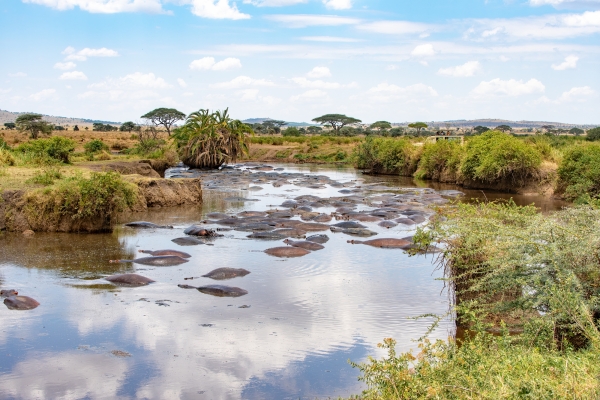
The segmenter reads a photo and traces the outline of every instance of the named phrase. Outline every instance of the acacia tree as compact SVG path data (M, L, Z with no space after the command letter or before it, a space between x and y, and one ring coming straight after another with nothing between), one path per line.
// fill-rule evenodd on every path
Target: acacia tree
M5 128L9 130L12 130L16 128L16 124L12 122L6 122L8 123L4 123Z
M180 120L183 120L187 117L184 113L172 108L158 108L151 111L140 117L149 120L156 126L161 125L165 127L169 136L171 135L171 129L174 123Z
M322 125L330 125L336 134L345 126L354 124L362 122L361 120L341 114L328 114L312 119L313 122L316 122Z
M512 128L510 126L506 125L500 125L495 128L495 130L503 132L508 132L512 131Z
M585 132L584 130L576 127L575 127L571 129L570 128L569 133L573 134L577 136L584 134Z
M408 125L408 127L413 128L417 130L417 135L419 135L421 130L421 129L429 127L428 126L426 123L422 122L416 122Z
M49 135L52 133L53 127L49 122L43 121L41 114L30 113L26 113L21 115L16 119L15 124L17 129L22 132L28 132L31 139L36 139L42 134Z
M249 139L248 135L252 133L251 127L238 120L233 120L229 117L228 110L212 112L202 109L190 114L182 127L176 129L173 137L181 159L186 165L196 168L218 168L224 163L229 161L236 162L238 157L248 152Z
M379 133L386 129L391 129L392 127L391 123L390 123L386 121L378 121L370 125L370 128L373 129L377 129Z
M122 124L119 129L122 132L126 132L130 133L137 128L136 124L135 123L131 121L127 121Z
M472 129L479 134L481 134L490 130L488 127L481 126L477 126Z

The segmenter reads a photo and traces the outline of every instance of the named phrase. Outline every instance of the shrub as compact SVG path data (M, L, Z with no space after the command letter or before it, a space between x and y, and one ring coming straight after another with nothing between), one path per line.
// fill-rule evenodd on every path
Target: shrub
M600 127L595 127L597 128L590 129L587 131L586 138L589 141L595 141L600 140Z
M19 145L15 150L15 151L23 153L28 153L42 163L55 162L70 163L70 155L74 152L75 146L75 142L72 140L64 137L57 136L47 139L36 139Z
M0 147L0 166L14 166L15 164L15 159L11 153L11 152L6 149Z
M27 180L28 183L40 184L45 186L52 185L55 181L63 178L62 172L59 168L53 167L49 167L51 168L46 168L41 171L36 173L33 177Z
M10 150L10 147L6 141L2 138L0 138L0 150Z
M85 152L89 154L94 154L102 151L106 151L109 150L108 146L101 140L95 139L88 142L84 145Z
M439 180L444 173L455 178L459 173L459 168L464 152L463 146L457 142L442 140L432 143L424 144L417 170L414 176L420 179L430 179Z
M369 136L360 144L356 147L354 155L357 168L369 170L370 173L390 173L406 175L412 175L416 168L416 148L407 139L381 138L376 138Z
M289 127L282 131L282 136L287 137L297 137L302 135L302 134L298 128L294 127Z
M600 144L593 143L593 144L580 145L572 147L566 150L558 170L558 178L557 191L564 194L567 199L572 200L579 199L583 201L586 195L592 198L600 198Z
M514 184L523 185L526 179L537 176L542 160L540 152L520 139L498 131L488 131L479 136L473 138L467 142L464 157L461 166L461 173L468 179L492 183L499 181L510 181Z

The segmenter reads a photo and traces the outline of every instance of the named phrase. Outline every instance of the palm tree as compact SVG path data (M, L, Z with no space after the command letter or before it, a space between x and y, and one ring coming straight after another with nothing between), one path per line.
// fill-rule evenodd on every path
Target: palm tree
M184 125L176 130L173 136L182 161L188 166L196 168L217 168L227 162L236 162L238 157L248 152L249 139L248 135L253 133L251 127L238 120L232 120L228 114L228 110L211 112L207 110L201 109L188 115Z

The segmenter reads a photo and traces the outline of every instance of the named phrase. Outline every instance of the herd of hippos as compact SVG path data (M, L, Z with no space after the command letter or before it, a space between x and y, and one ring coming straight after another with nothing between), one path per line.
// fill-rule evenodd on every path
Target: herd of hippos
M291 185L313 189L323 189L327 185L343 189L339 191L343 196L323 198L313 195L303 195L285 201L277 207L263 211L244 211L233 215L217 212L207 214L205 220L184 230L185 236L171 240L179 246L191 246L205 244L231 230L249 232L248 239L271 241L282 240L284 245L263 250L270 256L286 258L301 257L324 248L329 239L326 234L314 232L330 231L357 237L369 237L379 234L361 223L375 223L381 227L389 229L400 225L410 227L426 222L434 213L428 206L446 204L449 197L462 196L461 192L452 190L438 191L427 188L391 189L402 193L377 193L391 191L390 187L373 184L362 184L358 181L339 183L323 175L308 175L300 173L280 173L278 168L262 165L251 165L247 164L211 171L175 169L170 177L189 178L201 177L204 189L239 190L258 191L264 189L258 185L270 184L274 187ZM188 262L191 255L179 250L139 250L150 256L127 260L113 260L109 262L129 262L152 266L174 266ZM412 240L412 236L401 238L382 238L366 240L347 240L351 244L362 244L378 248L410 250L417 249ZM221 297L238 297L248 294L245 289L224 285L206 285L197 287L180 283L179 288L197 290L203 293ZM0 295L10 310L30 310L39 306L39 302L29 297L20 295L14 290L1 290ZM109 276L103 279L116 285L131 287L147 285L155 281L137 274L130 273ZM250 274L249 270L223 267L214 270L202 276L219 281L232 279ZM139 221L124 224L129 227L140 229L169 229L174 227ZM256 201L256 199L241 197L227 197L226 201L235 202ZM336 208L333 212L327 213L316 211L320 208ZM425 252L436 252L440 249L429 247ZM328 225L334 219L336 223Z

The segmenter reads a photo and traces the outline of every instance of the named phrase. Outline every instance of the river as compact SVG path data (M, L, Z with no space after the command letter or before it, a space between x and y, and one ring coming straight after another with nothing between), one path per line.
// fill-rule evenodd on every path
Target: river
M340 196L339 187L312 188L287 184L277 187L263 183L261 191L249 191L244 183L224 190L217 187L205 188L203 206L153 210L125 217L124 221L143 220L175 227L171 229L139 230L119 225L112 234L36 234L31 238L9 233L0 233L0 288L14 289L39 301L42 305L31 311L16 311L0 306L0 398L5 399L105 399L307 399L346 396L360 393L364 385L357 381L358 371L348 364L348 360L359 362L384 355L376 345L388 336L397 339L400 352L416 348L415 340L426 332L432 319L411 319L424 313L444 314L448 309L448 297L432 254L409 257L404 251L349 244L346 234L326 232L330 239L323 249L299 258L282 259L269 256L261 251L282 243L247 239L249 232L227 231L206 245L180 247L170 240L184 236L183 229L206 218L208 212L238 213L242 211L278 208L283 201L307 194L323 197ZM409 178L363 176L352 169L321 166L280 165L287 172L324 175L347 186L380 183L394 193L396 188L433 186L436 190L461 188L414 182ZM200 276L218 267L245 268L252 273L223 283L245 289L249 293L239 298L218 297L179 288L178 284L202 285L216 283ZM110 264L108 260L136 258L140 249L178 249L191 254L190 262L177 266L153 267L127 263ZM119 272L135 272L157 281L149 286L130 288L113 286L101 278ZM401 225L387 229L372 223L364 223L380 237L400 238L412 235L416 227ZM516 196L515 201L521 205L536 201L545 212L563 205L546 199ZM431 335L431 339L445 339L455 331L451 319L445 319ZM492 199L512 196L490 192L466 191L466 198ZM228 201L231 196L252 198L258 201ZM317 210L328 214L336 208L324 208Z

